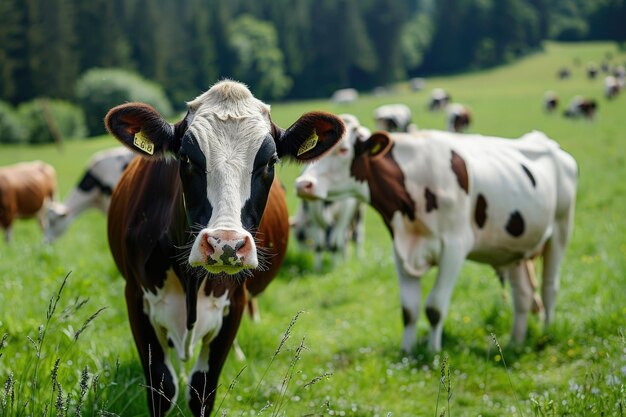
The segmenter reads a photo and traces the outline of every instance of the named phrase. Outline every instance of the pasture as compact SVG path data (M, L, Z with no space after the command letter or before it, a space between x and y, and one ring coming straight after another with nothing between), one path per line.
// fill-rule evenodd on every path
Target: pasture
M400 348L402 319L390 237L377 213L367 209L365 257L313 272L313 254L300 252L293 238L283 271L260 298L261 320L258 324L244 316L237 338L247 359L239 362L231 353L223 371L214 414L230 416L479 416L625 415L626 343L624 337L626 306L626 92L609 102L603 95L603 75L588 81L585 70L587 61L601 62L610 52L613 62L625 65L626 53L607 43L566 44L548 43L544 51L507 66L469 74L428 79L425 91L413 92L405 84L382 96L363 95L352 105L332 105L328 100L273 104L272 120L283 127L309 109L355 114L365 125L373 129L372 110L384 103L407 103L419 128L445 128L444 114L427 112L429 90L439 86L450 92L453 100L470 106L475 118L468 132L515 138L533 129L542 130L578 159L580 173L574 233L562 268L555 323L545 333L537 316L532 317L527 342L521 347L508 347L512 310L508 285L503 289L491 268L467 262L458 280L444 329L443 352L433 355L424 348L428 324L422 313L418 330L418 348L410 358L403 357ZM79 403L83 415L147 416L143 376L126 316L123 281L112 260L106 238L106 218L92 210L80 217L52 247L41 244L42 235L34 220L16 223L13 243L0 242L0 335L7 334L0 351L0 416L76 414ZM0 165L40 158L57 168L61 199L76 184L91 154L118 142L105 136L83 141L66 142L62 152L53 146L28 147L0 146ZM598 117L592 121L565 119L561 114L571 97L581 94L599 101ZM287 187L291 215L298 205L292 184L300 168L283 162L277 172ZM555 90L561 101L558 113L547 115L541 107L544 91ZM572 70L572 78L558 81L555 72L565 65ZM423 278L425 298L435 276L433 270ZM183 397L173 415L187 415Z

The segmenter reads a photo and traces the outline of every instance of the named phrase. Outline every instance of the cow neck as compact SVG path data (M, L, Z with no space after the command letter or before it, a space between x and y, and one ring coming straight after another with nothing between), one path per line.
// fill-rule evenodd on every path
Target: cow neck
M378 158L371 158L365 154L358 157L354 160L351 168L352 175L359 181L367 181L370 192L370 204L381 214L386 225L389 230L393 234L391 223L394 213L399 212L411 220L415 220L415 210L416 206L405 187L405 179L404 174L392 155L390 150L385 156Z

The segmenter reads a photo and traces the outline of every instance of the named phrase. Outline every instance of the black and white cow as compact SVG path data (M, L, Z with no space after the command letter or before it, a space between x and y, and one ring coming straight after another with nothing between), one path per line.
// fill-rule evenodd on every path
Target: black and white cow
M574 96L570 102L567 109L564 110L563 115L568 118L576 119L581 117L590 120L594 118L597 111L598 106L597 102L593 99L585 98L581 96Z
M308 197L325 199L352 196L371 204L381 215L392 236L404 321L402 348L411 353L415 344L415 330L420 311L421 297L420 277L434 266L439 266L436 281L426 301L426 315L431 325L429 349L440 351L443 324L448 312L451 296L463 262L467 259L490 265L511 284L514 306L513 340L520 343L525 339L529 311L533 306L532 280L528 276L526 260L539 256L543 258L542 298L545 306L545 324L550 323L554 317L561 262L572 229L577 179L577 161L541 132L532 132L516 140L434 131L422 131L416 134L378 132L366 140L353 142L349 152L343 155L332 155L317 162L324 175L317 178L319 186L310 188Z
M559 104L559 99L557 94L553 91L549 90L544 93L543 102L543 106L544 110L548 113L553 113L557 108Z
M221 81L187 104L188 111L184 119L174 125L170 124L151 107L142 103L127 103L111 109L105 119L107 129L122 143L144 157L135 159L124 173L113 193L108 218L108 237L114 260L126 281L125 294L130 324L146 378L148 403L152 415L163 416L175 403L178 392L178 381L169 358L168 349L172 346L181 360L190 360L196 344L201 344L200 351L187 383L187 399L194 416L210 415L215 400L220 372L237 331L245 304L246 290L254 287L257 292L273 278L285 253L289 229L285 195L274 174L275 164L282 158L305 162L313 160L331 150L345 132L341 119L327 113L315 112L304 114L286 131L271 122L269 106L254 97L245 85L231 81Z
M445 109L450 102L451 98L450 94L441 88L436 88L432 90L428 107L430 111L439 111Z
M306 248L312 248L315 252L315 269L320 270L322 263L322 252L331 252L334 256L333 261L336 262L340 256L345 259L350 241L353 242L357 255L362 255L365 232L364 216L365 212L365 204L354 198L349 197L332 201L306 198L308 188L315 186L315 178L325 174L319 171L316 162L306 166L299 177L295 181L296 192L302 200L297 213L289 220L295 235L302 246ZM346 135L330 153L340 155L348 152L354 136L362 139L368 138L371 132L360 124L356 116L349 114L343 114L339 116L346 126Z
M390 104L384 105L378 107L374 110L373 115L376 126L377 129L392 132L407 132L416 128L411 126L412 113L409 107L403 104Z
M64 202L53 202L48 205L47 214L49 227L46 232L46 240L51 243L61 236L75 219L79 215L87 209L94 208L106 213L109 207L111 195L123 172L137 154L124 147L118 147L101 151L94 154L89 163L86 170L77 186L70 191Z

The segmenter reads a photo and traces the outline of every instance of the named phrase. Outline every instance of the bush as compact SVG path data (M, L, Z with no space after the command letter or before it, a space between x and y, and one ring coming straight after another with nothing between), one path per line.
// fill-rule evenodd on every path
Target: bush
M49 143L54 142L55 138L61 140L76 138L84 138L87 133L85 118L83 110L71 103L63 100L43 98L39 98L28 102L22 103L18 108L18 113L27 131L27 142L32 144Z
M172 107L163 90L158 84L149 81L132 72L120 69L110 69L94 68L83 74L77 83L77 97L79 104L84 108L90 135L102 134L106 132L103 122L104 117L110 108L126 102L139 101L152 105L156 109L165 117L171 116L173 112Z
M26 130L17 113L13 107L8 103L0 101L0 143L19 143L24 141L26 136Z

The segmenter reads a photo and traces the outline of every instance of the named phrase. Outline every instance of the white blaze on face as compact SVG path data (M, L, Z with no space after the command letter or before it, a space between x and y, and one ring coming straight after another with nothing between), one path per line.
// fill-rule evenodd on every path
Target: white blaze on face
M179 280L171 268L167 273L163 288L158 288L156 294L149 291L144 291L144 313L147 314L163 348L167 350L169 340L176 351L179 358L184 361L191 357L196 343L208 336L207 343L215 337L221 328L224 315L228 313L229 302L227 290L221 297L205 296L206 277L198 292L196 322L191 329L187 329L187 318L185 294Z
M253 238L243 227L241 221L242 208L251 195L251 182L254 160L263 142L271 131L271 122L269 116L269 106L255 98L246 87L239 83L225 82L218 84L188 104L192 118L189 128L190 133L198 143L201 151L206 159L207 197L212 206L212 216L204 230L199 233L190 253L189 261L192 266L206 265L206 255L201 250L201 240L217 231L223 231L229 235L236 235L241 239L247 240L252 247L243 267L218 268L226 272L236 272L244 268L256 268L258 264Z

